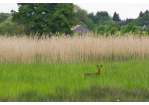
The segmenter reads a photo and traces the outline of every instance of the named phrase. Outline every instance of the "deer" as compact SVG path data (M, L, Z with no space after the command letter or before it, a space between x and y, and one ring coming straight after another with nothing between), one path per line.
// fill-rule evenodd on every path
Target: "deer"
M100 70L102 66L101 64L100 67L97 65L98 69L98 72L96 73L85 73L84 76L92 76L90 75L95 76L101 75L100 74Z

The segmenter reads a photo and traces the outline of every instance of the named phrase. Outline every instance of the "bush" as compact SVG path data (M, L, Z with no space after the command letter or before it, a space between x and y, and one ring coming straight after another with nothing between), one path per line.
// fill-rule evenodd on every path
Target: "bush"
M8 16L9 17L11 16L4 13L0 13L0 23L2 23L7 20Z
M132 28L132 33L137 34L139 33L139 30L136 25L133 25Z
M121 27L121 32L122 34L126 33L130 33L128 32L132 31L132 33L137 34L139 33L139 30L137 26L132 23L134 22L131 22L126 25Z
M3 35L7 34L8 35L14 35L15 34L16 35L20 35L24 34L24 29L26 28L22 25L17 24L19 23L15 23L8 21L6 21L0 24L0 34Z
M97 33L100 33L102 35L105 33L106 29L106 27L105 26L101 24L98 28Z
M111 27L110 31L108 31L112 34L110 35L113 35L118 31L116 27Z

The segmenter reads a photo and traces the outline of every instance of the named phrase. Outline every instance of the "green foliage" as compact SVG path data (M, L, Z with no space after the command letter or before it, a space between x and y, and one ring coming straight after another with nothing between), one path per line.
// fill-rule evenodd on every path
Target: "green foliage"
M134 21L134 19L128 19L127 17L126 21L126 25L127 24Z
M118 30L120 31L121 27L119 23L120 22L115 22L115 25L114 25L117 29Z
M119 13L118 15L115 11L112 19L113 19L113 20L118 22L119 21L120 21Z
M76 24L80 25L80 24L86 27L88 26L83 22L81 21Z
M139 13L139 17L143 17L143 15L144 15L142 11Z
M91 19L94 23L95 25L95 17L93 12L88 14L87 14L89 19Z
M143 30L143 27L142 26L138 26L136 27L140 30Z
M142 17L138 17L138 18L134 20L134 24L138 26L142 26L147 25L145 26L149 25L149 14L147 13L145 13Z
M105 26L101 24L98 28L97 33L100 33L102 35L105 33L106 29L106 27Z
M75 16L74 9L74 5L71 3L18 3L19 7L18 12L17 12L13 10L11 11L12 13L12 20L17 22L21 22L21 23L25 24L30 27L30 29L31 33L35 34L37 31L41 36L44 32L44 34L56 33L56 32L65 33L63 32L71 34L73 31L69 29L73 27L72 26L76 24L77 20L77 19Z
M94 26L94 27L90 29L95 33L97 30L97 34L104 35L105 33L107 37L110 33L112 35L116 34L117 30L118 31L115 25L113 24L114 25L110 25L106 26L108 25L102 25L101 23L101 25L97 27L98 26Z
M98 25L102 24L105 25L109 25L110 24L111 26L114 22L111 18L107 19L106 19L103 17L98 21Z
M112 20L107 12L103 11L100 12L98 11L95 16L94 24L95 23L99 25L101 24L106 25L114 23L113 20Z
M8 17L5 21L13 22L12 21L12 16Z
M137 26L135 25L133 25L132 28L132 33L137 34L139 33L139 30Z
M90 19L88 18L82 21L87 25L86 27L90 29L93 27L94 27L94 22Z
M121 28L121 33L124 34L125 32L125 27L127 27L123 25Z
M115 25L116 24L111 24L113 25L109 25L106 29L107 34L108 34L111 33L109 34L113 35L118 31ZM107 36L108 36L109 35L107 35Z
M134 20L134 24L138 26L143 26L144 24L143 25L143 21L142 17L138 17L138 18Z
M149 35L149 26L147 29L147 35Z
M121 33L123 34L126 33L130 33L128 32L132 31L132 33L136 34L140 31L139 30L136 25L133 24L133 22L131 22L126 25L121 27Z
M86 19L87 17L87 11L83 9L81 9L78 5L74 5L74 11L78 20L78 22L79 22Z
M7 34L8 35L15 35L13 34L17 35L21 35L25 33L24 32L25 27L24 26L20 24L19 26L19 24L8 21L6 21L0 24L0 34L3 35Z
M94 16L94 13L87 13L87 11L81 8L77 5L69 3L18 3L19 8L18 12L12 10L11 13L0 13L0 23L7 21L12 22L10 21L17 22L15 23L24 26L25 34L29 35L30 33L34 34L38 32L40 34L38 35L47 34L53 33L56 35L57 31L60 34L64 33L69 34L71 35L74 31L70 30L73 26L77 24L81 24L86 27L90 29L95 33L95 31L97 31L101 33L99 34L109 33L113 34L117 30L122 32L122 34L132 31L132 33L137 34L139 34L139 30L146 31L147 31L147 27L149 27L149 12L147 9L144 13L141 11L138 18L136 19L128 19L127 17L126 21L120 21L120 19L119 15L115 11L112 19L109 15L108 12L104 11L98 11ZM1 33L8 33L10 34L10 32L3 31L3 32L1 30ZM108 27L103 28L103 25L108 26ZM16 32L18 33L22 33L22 29L21 28L21 32ZM13 31L11 34L14 33ZM1 27L3 27L2 24ZM105 31L102 30L107 30Z
M99 10L94 17L94 13L93 12L88 14L87 13L87 18L83 19L82 22L86 24L88 28L92 29L92 28L97 26L98 29L98 26L102 25L100 24L107 25L115 23L114 22L111 18L107 12L103 11L99 12ZM98 30L97 28L96 30Z
M127 25L126 21L120 21L117 23L121 26L120 27L124 25Z
M0 23L2 23L7 20L8 16L9 17L11 16L4 13L0 13Z
M90 29L93 31L94 35L95 33L95 31L96 33L98 28L96 25Z
M130 32L131 31L133 26L133 22L130 22L130 24L129 22L125 28L127 28L125 30L126 32Z
M109 31L111 35L113 35L118 31L116 27L111 27L110 31Z
M140 37L143 33L142 31L143 31L141 28L139 35L140 33Z

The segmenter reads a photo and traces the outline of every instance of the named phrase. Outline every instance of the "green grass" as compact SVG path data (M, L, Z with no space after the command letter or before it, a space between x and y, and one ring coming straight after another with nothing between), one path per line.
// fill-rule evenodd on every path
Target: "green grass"
M14 64L0 64L0 101L38 101L96 101L149 101L149 86L148 88L149 80L149 61L138 61L116 62L94 62L72 63L57 63L53 64L47 63L22 64L12 63ZM102 64L101 72L100 76L96 77L91 76L89 77L84 77L83 74L91 72L92 73L98 71L97 64L100 65Z

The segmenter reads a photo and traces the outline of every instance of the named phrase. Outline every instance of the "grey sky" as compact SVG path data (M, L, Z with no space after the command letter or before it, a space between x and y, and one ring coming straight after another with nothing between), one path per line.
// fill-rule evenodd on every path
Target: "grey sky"
M117 12L122 20L128 18L136 18L140 15L139 14L141 11L144 12L147 10L149 10L149 3L85 3L87 4L81 3L73 3L79 5L81 8L87 10L89 14L90 13L93 12L95 15L97 12L98 11L107 11L111 17L112 15L113 17L113 15L116 10L116 14Z
M10 13L10 12L12 9L16 11L18 11L18 8L17 3L0 3L0 14L1 12L6 13Z
M87 10L89 14L90 13L93 12L95 15L97 11L107 11L111 17L112 15L113 17L114 12L116 11L119 15L122 20L128 18L136 18L138 17L140 12L142 11L145 12L147 10L149 10L149 2L147 3L132 3L134 2L128 3L115 3L117 2L111 3L108 2L104 3L98 3L100 2L94 3L89 3L87 2L83 3L73 3L79 5L81 8ZM12 9L16 11L18 10L18 8L17 3L0 3L0 13L2 12L6 13L10 13L10 12ZM72 2L74 1L70 1L68 2ZM45 2L44 0L43 2ZM75 2L77 2L76 0Z

